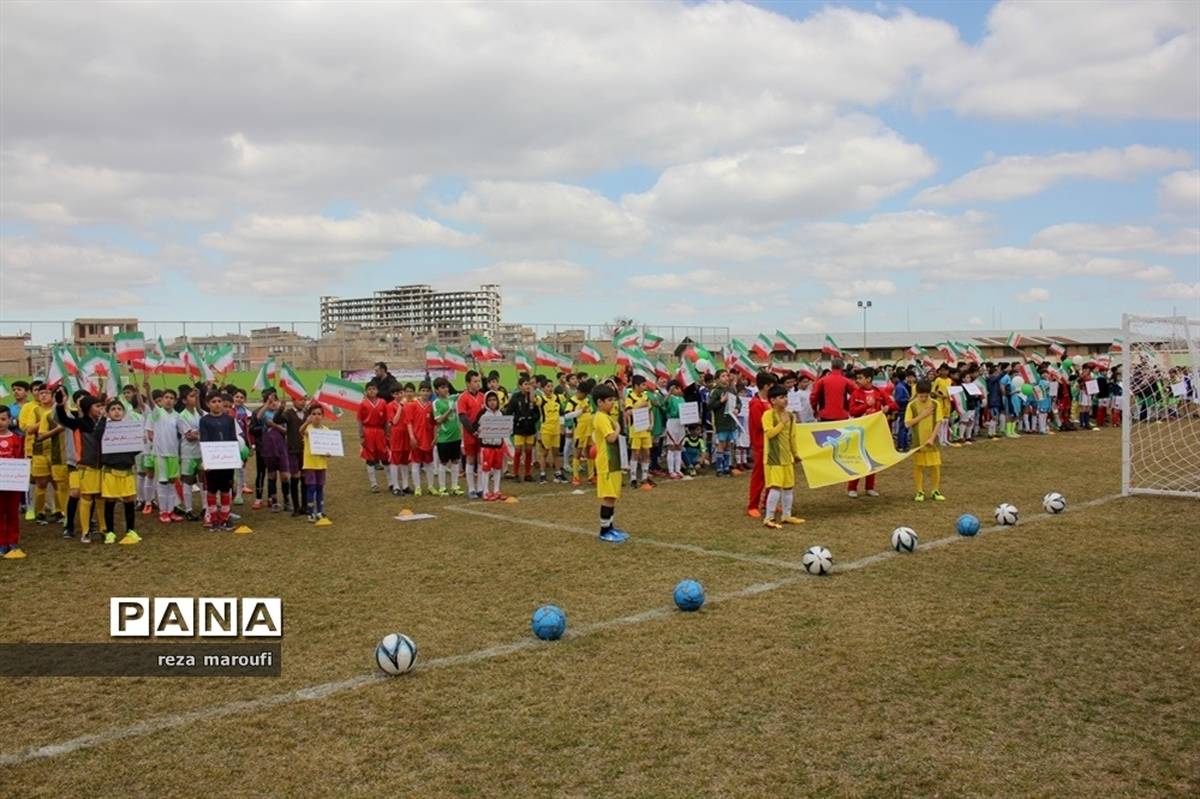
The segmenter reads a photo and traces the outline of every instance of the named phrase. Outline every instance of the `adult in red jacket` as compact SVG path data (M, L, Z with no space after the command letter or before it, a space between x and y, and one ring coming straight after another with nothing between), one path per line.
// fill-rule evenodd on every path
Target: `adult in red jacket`
M765 498L764 449L762 422L763 413L771 407L767 395L769 389L778 382L777 376L768 372L759 372L755 379L758 391L750 400L748 412L749 434L753 464L750 481L747 514L754 518L761 518Z
M836 421L850 418L849 407L849 398L855 387L854 383L843 374L844 362L839 358L833 358L830 372L819 378L812 387L810 401L814 412L819 421Z
M896 411L898 407L891 394L873 385L874 369L868 367L859 370L856 374L856 386L850 397L850 413L852 417L859 417L886 410ZM866 477L866 491L869 496L879 496L875 489L876 474L872 473ZM859 479L849 481L847 488L849 496L853 498L859 496L857 491Z

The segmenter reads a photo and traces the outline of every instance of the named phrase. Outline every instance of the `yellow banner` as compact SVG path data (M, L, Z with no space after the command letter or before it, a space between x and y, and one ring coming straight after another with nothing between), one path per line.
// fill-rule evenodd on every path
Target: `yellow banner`
M892 435L885 414L878 412L870 415L846 420L800 424L794 427L797 450L800 454L808 487L815 488L848 481L881 471L903 461L916 451L917 446L905 453L898 453L894 447Z

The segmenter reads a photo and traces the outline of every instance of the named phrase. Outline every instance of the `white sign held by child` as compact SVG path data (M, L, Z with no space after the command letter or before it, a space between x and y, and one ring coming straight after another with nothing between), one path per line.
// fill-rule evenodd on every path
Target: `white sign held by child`
M140 452L144 445L145 432L142 422L132 419L124 419L120 421L106 421L101 443L102 452L112 454L134 452Z
M650 407L641 407L632 409L632 427L635 432L645 432L651 429Z
M512 435L514 417L505 415L485 414L479 418L478 438L492 440L506 438Z
M28 489L30 482L31 460L23 458L2 458L0 462L0 491L18 491L23 493Z
M239 444L235 441L223 441L219 442L200 442L203 466L205 470L209 471L235 469L239 469L243 466Z
M629 454L627 440L625 436L618 435L618 438L621 470L628 471L629 467Z
M698 405L694 402L687 402L680 407L679 416L681 424L685 425L700 424L700 411Z
M982 390L978 384L974 382L964 383L963 387L967 393L972 396L982 396Z
M339 457L344 455L342 436L340 431L326 428L311 427L308 431L310 450L314 455L319 455Z
M1092 379L1087 381L1086 380L1085 389L1089 396L1096 396L1099 392L1098 380Z
M1187 397L1187 386L1186 381L1180 381L1172 385L1172 394L1176 397L1184 398Z
M804 405L807 399L805 393L795 389L788 392L787 397L787 409L795 414L799 414L803 411Z

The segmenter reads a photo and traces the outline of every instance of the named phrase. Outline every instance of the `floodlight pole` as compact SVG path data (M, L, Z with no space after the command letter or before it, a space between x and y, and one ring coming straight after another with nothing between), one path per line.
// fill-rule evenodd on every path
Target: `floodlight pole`
M863 323L862 356L865 363L867 356L867 310L872 307L872 300L861 300L857 301L857 307L861 309L863 314Z

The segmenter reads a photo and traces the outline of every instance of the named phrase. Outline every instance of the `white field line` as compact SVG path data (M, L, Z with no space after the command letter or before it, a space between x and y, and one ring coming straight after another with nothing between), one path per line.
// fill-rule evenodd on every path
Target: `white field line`
M11 766L37 760L57 757L131 738L183 727L198 722L257 712L268 708L300 702L318 700L343 692L398 679L377 674L365 674L346 679L246 700L241 700L180 713L156 716L125 726L112 728L55 743L0 754L0 766ZM470 664L532 649L555 646L527 636L517 640L465 653L419 662L413 671L424 671ZM569 640L604 631L668 618L679 611L668 605L604 621L571 627L565 637ZM731 592L708 596L707 602L720 603L763 594L813 578L804 571L773 581L756 583ZM856 571L900 555L891 549L836 566L833 571L840 573ZM1072 511L1098 506L1119 498L1121 494L1113 494L1072 505ZM936 548L964 540L963 536L954 535L919 544L919 549ZM1052 514L1042 513L1027 519L1021 526L1042 521ZM990 533L1013 529L996 525L981 530L980 534ZM503 518L528 524L531 520ZM694 547L705 555L712 552ZM552 529L564 529L545 522Z

